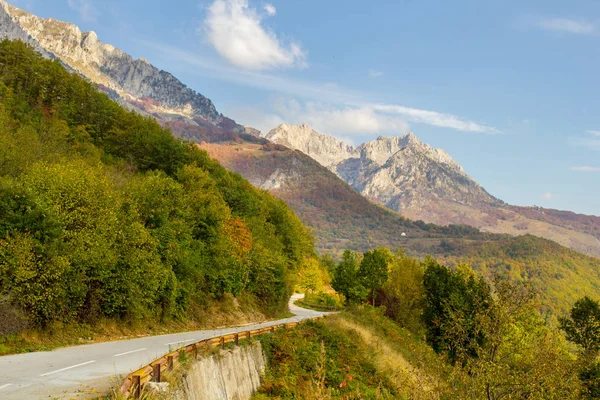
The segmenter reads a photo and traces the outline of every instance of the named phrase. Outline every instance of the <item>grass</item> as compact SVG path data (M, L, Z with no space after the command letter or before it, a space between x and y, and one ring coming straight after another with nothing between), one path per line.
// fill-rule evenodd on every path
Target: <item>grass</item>
M295 300L294 304L300 307L316 311L324 312L333 311L337 311L341 310L341 308L332 306L325 306L316 304L312 304L305 302L302 300Z
M307 322L288 332L278 332L261 339L268 359L268 367L262 387L253 400L276 399L446 399L461 398L461 386L453 383L454 370L450 367L424 343L423 338L400 327L371 307L360 307L346 310L322 320Z

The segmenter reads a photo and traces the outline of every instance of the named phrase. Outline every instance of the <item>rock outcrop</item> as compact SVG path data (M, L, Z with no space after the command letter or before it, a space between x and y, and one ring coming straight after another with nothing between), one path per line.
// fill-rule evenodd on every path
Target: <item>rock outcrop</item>
M434 148L423 143L412 133L396 137L380 137L355 148L333 137L318 133L305 124L294 126L283 124L269 132L266 138L278 144L302 151L332 171L366 197L397 211L412 215L428 208L435 202L450 202L469 206L501 204L498 200L487 193L484 189L465 173L463 168L443 150ZM460 221L449 221L456 223Z
M423 143L412 133L395 137L381 137L354 148L334 138L317 132L304 124L299 126L281 125L270 132L267 136L271 141L302 152L333 172L363 196L374 202L385 206L413 220L419 220L440 225L469 225L488 232L521 235L527 233L553 240L565 246L596 256L600 256L600 235L597 230L590 227L600 227L599 218L549 210L542 213L531 207L516 207L508 205L491 195L465 172L463 168L444 151Z
M224 131L249 132L246 128L225 117L217 111L211 100L189 88L168 72L157 69L143 58L135 59L112 45L101 42L95 32L83 32L75 25L50 18L41 18L12 6L0 0L0 38L19 39L27 42L49 57L56 57L71 69L93 82L122 104L143 114L151 115L162 121L178 121L193 125L217 127Z
M266 139L293 149L299 150L310 156L321 164L329 168L350 157L354 154L354 148L333 137L321 134L315 131L305 123L298 125L293 125L283 124L270 131L267 135Z

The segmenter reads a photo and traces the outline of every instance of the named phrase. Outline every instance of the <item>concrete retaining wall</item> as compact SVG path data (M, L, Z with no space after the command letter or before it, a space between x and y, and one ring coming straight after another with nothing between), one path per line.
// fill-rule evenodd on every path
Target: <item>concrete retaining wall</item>
M212 357L197 361L189 370L183 383L183 393L176 397L185 400L248 400L260 387L260 378L264 374L266 362L260 341L253 344L228 350L224 350Z

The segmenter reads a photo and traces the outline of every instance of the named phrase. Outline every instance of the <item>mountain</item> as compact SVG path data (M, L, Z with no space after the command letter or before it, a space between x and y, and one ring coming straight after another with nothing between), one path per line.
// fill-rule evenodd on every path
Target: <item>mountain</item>
M211 100L189 88L171 74L155 67L143 58L135 59L112 45L102 43L95 32L83 32L75 25L50 18L41 18L12 6L4 1L0 0L0 38L19 39L27 42L47 57L58 59L72 70L94 83L111 97L127 108L134 110L143 115L151 115L163 123L178 122L202 128L203 132L212 131L256 134L256 130L239 125L218 112Z
M253 143L243 141L235 142L230 141L210 143L204 142L198 145L228 169L240 173L254 185L270 192L290 205L303 221L312 228L317 239L316 245L319 250L335 253L345 249L365 251L378 246L394 248L401 246L407 249L411 254L420 255L446 253L445 247L449 240L485 242L507 239L505 236L483 233L474 228L463 226L449 226L443 227L407 219L388 209L371 202L353 189L336 175L302 152L269 142L263 138Z
M383 137L355 148L329 136L317 133L305 124L297 126L281 125L269 133L268 138L272 141L303 152L316 160L369 199L397 211L410 218L443 225L452 224L465 224L477 227L489 232L516 234L529 233L547 238L589 254L600 255L600 218L568 214L559 211L509 206L490 195L479 185L445 152L423 144L412 134L402 137ZM68 69L79 74L95 84L117 102L143 115L151 115L176 135L200 143L262 143L257 130L236 123L218 112L210 99L190 89L168 72L159 70L143 59L135 59L111 45L102 43L94 32L82 32L77 26L49 18L40 18L10 5L0 0L0 37L25 41L47 58L57 59ZM300 198L303 187L299 187L294 196ZM294 159L285 162L298 162Z
M270 141L283 145L289 148L299 150L317 161L326 167L329 167L351 157L355 150L352 145L348 145L333 137L319 134L311 128L305 123L298 125L293 125L283 124L270 131L266 138Z
M268 133L266 139L303 152L340 177L358 192L370 200L412 219L440 225L469 225L488 232L516 235L531 234L555 241L565 246L591 255L600 256L600 218L553 210L530 207L520 207L508 205L490 194L466 173L463 168L446 152L423 143L412 133L397 137L381 137L354 148L330 136L318 133L305 124L296 126L283 124Z

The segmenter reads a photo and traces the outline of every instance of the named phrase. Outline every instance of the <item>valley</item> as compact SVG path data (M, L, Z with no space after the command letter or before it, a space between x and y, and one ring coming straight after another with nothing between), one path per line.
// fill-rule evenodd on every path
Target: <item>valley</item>
M354 100L355 93L328 83L311 84L307 76L324 72L337 61L327 48L327 62L308 63L308 52L293 40L277 35L281 25L264 25L266 18L279 18L277 7L296 14L306 8L244 0L213 0L199 8L205 20L194 24L197 48L213 47L214 55L196 64L211 64L209 73L189 85L143 58L101 41L97 32L49 17L45 18L0 1L0 397L31 399L102 396L101 400L194 398L194 368L204 365L200 371L215 400L233 400L217 390L220 384L252 369L252 383L243 400L292 399L444 399L531 400L600 398L600 217L549 208L510 205L490 193L446 151L424 143L409 127L500 135L502 117L487 123L453 114L397 105ZM68 1L61 9L89 27L101 27L103 5ZM249 344L258 350L259 368L241 361L216 368L221 356ZM385 92L387 73L369 67L364 86ZM174 27L166 12L152 30L181 35L193 25ZM588 142L572 137L572 149L586 146L594 152L600 131L587 130ZM224 334L245 331L241 325L267 329L259 335L224 339ZM219 110L257 122L263 132L230 118ZM597 167L571 164L564 171L593 173ZM338 138L363 135L366 141L355 147ZM344 64L340 79L359 70ZM27 10L40 10L39 4L19 2ZM274 329L282 320L301 323ZM462 98L451 101L458 111L465 104ZM150 12L156 4L148 2L139 12ZM260 107L272 107L270 113L255 115ZM337 22L350 16L335 9ZM289 75L273 71L287 67ZM198 339L221 338L198 344ZM278 98L282 93L299 99Z

